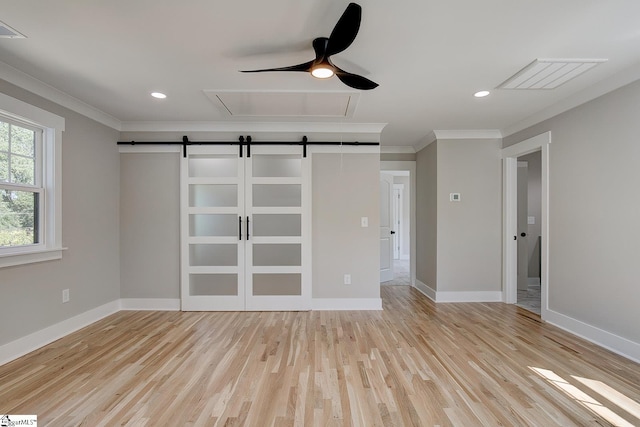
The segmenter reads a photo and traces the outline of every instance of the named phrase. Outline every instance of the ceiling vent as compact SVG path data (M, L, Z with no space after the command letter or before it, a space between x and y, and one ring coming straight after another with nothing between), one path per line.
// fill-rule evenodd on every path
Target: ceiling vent
M497 87L500 89L554 89L580 75L599 64L607 61L607 59L537 59Z
M0 38L25 38L27 37L15 30L9 26L0 21Z

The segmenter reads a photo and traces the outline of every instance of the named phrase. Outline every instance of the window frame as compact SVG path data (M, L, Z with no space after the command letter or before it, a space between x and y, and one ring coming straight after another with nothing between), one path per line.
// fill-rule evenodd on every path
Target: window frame
M5 267L52 260L61 259L63 250L62 243L62 188L61 165L62 132L64 131L65 119L52 113L6 95L0 92L0 119L15 125L35 130L40 139L36 144L35 186L12 183L3 183L3 187L23 191L39 192L39 242L34 244L6 247L0 247L0 268Z

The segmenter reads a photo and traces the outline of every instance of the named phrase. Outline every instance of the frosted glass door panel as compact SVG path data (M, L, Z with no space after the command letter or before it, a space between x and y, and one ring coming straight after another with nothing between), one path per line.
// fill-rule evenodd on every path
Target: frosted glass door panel
M189 287L190 285L190 295L195 296L238 296L238 274L190 274Z
M255 214L253 217L253 235L262 237L267 236L301 236L301 214Z
M236 207L238 204L238 192L237 185L233 184L197 184L189 186L189 204L193 207Z
M301 244L253 244L253 266L301 266Z
M253 274L253 295L260 296L278 296L293 295L297 296L301 295L301 274Z
M192 266L238 266L238 250L236 244L193 244L189 246L190 264Z
M190 236L204 237L209 236L218 237L237 236L239 232L238 229L238 216L234 214L194 214L189 216L189 222Z
M253 155L253 177L301 177L301 159L299 155Z
M253 184L253 207L301 207L301 185L297 184Z
M201 156L191 156L189 159L189 177L236 177L238 173L238 161L237 156L219 156L215 157Z

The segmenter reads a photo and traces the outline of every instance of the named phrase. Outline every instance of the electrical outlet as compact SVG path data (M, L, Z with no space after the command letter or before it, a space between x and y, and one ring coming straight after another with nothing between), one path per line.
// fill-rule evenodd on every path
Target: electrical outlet
M351 275L349 274L345 274L344 277L344 284L346 285L350 285L351 283Z
M62 292L62 302L65 303L69 302L70 298L70 296L69 289L64 289Z

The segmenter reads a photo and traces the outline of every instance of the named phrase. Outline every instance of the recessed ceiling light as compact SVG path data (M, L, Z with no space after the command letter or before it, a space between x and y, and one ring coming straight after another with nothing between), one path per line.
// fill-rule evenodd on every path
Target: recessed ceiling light
M486 91L480 91L475 93L474 96L478 98L480 98L488 96L490 93L491 92L484 90Z
M167 96L163 93L157 92L153 92L152 91L151 96L158 99L165 99Z

